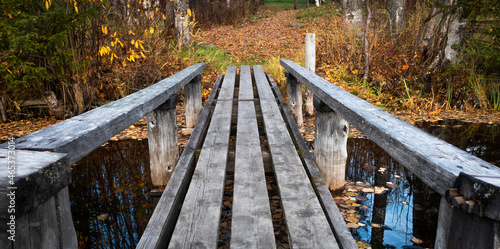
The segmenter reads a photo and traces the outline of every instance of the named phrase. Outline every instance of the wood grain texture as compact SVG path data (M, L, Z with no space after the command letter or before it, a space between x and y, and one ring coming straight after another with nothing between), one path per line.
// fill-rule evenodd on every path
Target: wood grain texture
M173 108L169 110L157 109L151 112L146 115L147 119L148 143L150 159L151 177L153 185L158 187L161 186L166 186L171 176L179 157L177 121L176 109Z
M250 71L248 66L242 66L240 74L238 113L236 141L233 202L231 233L231 239L230 244L231 248L274 248L276 247L265 176L257 122L256 113L253 100L253 92Z
M185 100L184 104L185 108L186 128L193 128L202 110L202 101L201 84L202 76L201 74L196 77L188 84L184 88L184 92Z
M205 63L198 63L175 74L149 87L118 100L103 106L74 117L41 130L22 137L15 140L16 144L16 148L34 150L67 153L69 158L69 163L74 163L107 141L113 136L131 125L163 103L200 73L206 67ZM0 144L0 148L7 148L7 143Z
M0 218L6 218L11 215L7 211L11 197L6 194L15 194L15 209L16 215L21 216L44 203L55 195L69 184L71 179L71 171L66 154L16 150L14 154L8 150L0 149L0 168L5 170L0 170L0 211ZM10 184L8 167L9 163L9 155L15 158L15 176L13 185ZM8 189L12 187L16 189Z
M322 176L322 175L315 162L313 154L309 151L308 147L303 138L297 126L290 110L289 110L286 102L281 94L279 89L273 78L269 76L269 80L273 91L276 95L278 99L278 102L282 109L283 115L288 126L301 154L305 164L305 168L310 180L313 184L322 207L328 219L330 226L335 233L338 243L340 243L344 249L357 249L358 247L352 235L347 227L343 217L334 201L330 192Z
M287 225L290 243L292 248L339 248L332 230L324 213L314 190L311 184L290 136L275 99L261 99L260 102L262 110L264 122L278 187L280 193ZM266 78L266 83L256 83L260 97L271 91L269 84Z
M333 111L324 112L317 109L315 119L315 128L314 153L315 161L322 174L325 181L329 189L336 190L344 187L345 181L346 164L347 156L347 146L348 130L349 124L337 113Z
M370 139L375 142L400 163L415 174L429 186L442 195L453 185L460 172L465 172L469 174L489 174L496 175L500 174L500 169L483 160L473 156L397 118L375 106L349 93L289 60L281 60L281 65L294 76L324 102Z
M303 104L302 95L302 86L292 74L286 73L287 83L286 87L287 91L288 106L291 111L299 129L302 129L303 125L302 102Z
M58 213L59 228L60 234L61 248L76 249L78 248L78 242L76 233L71 213L70 204L69 189L67 186L58 193L56 198L56 202Z
M168 248L217 248L219 222L224 188L227 158L228 154L234 89L236 71L236 67L229 67L226 71L226 75L222 84L218 99L198 161L181 211L169 244Z
M217 79L207 100L193 131L172 175L172 176L161 197L136 248L140 249L161 248L165 248L169 242L184 200L184 197L187 191L191 177L195 167L194 163L195 150L201 147L202 139L208 128L209 120L214 104L214 100L222 81L224 75L220 74Z

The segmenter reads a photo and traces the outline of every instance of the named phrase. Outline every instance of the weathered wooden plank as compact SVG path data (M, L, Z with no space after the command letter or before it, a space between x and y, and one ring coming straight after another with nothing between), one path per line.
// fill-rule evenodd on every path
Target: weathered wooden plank
M229 141L234 90L236 67L229 67L226 72L226 75L221 88L218 99L198 161L181 211L169 244L168 248L189 248L193 247L206 248L217 248L218 231L225 179L226 167L229 145Z
M289 72L298 78L300 82L313 91L313 93L334 110L341 114L343 118L359 130L366 136L375 142L394 158L421 179L429 186L442 195L453 185L460 172L465 172L469 174L500 174L500 169L483 160L473 156L399 119L377 107L349 93L289 60L281 60L281 64Z
M206 67L205 63L198 63L175 74L149 87L116 101L74 117L41 130L22 137L15 140L17 149L26 149L44 151L50 151L67 153L69 158L69 163L74 163L107 141L113 136L131 125L163 103L200 73ZM0 145L0 148L8 148L7 142Z
M156 109L146 115L147 119L148 143L150 159L151 177L153 185L157 187L161 187L166 186L177 163L179 156L177 121L176 109L177 101L177 95L174 95L165 103Z
M278 186L283 206L287 224L290 243L292 248L339 248L332 230L324 213L314 190L305 171L291 138L285 125L278 106L274 99L260 99L263 118ZM256 83L259 92L259 96L264 96L260 93L271 92L269 85L266 78L266 83Z
M11 215L7 211L14 200L15 214L19 217L27 213L34 208L45 202L56 194L70 183L71 175L71 171L66 154L15 150L10 150L0 149L0 168L5 170L0 170L0 211L0 218L7 218ZM14 165L13 171L9 172L8 167ZM14 176L12 182L10 182L10 172ZM15 164L8 163L15 162Z
M169 241L174 228L186 193L194 170L194 163L195 150L200 147L203 140L203 135L208 127L208 121L213 108L214 100L224 76L221 73L218 77L207 100L193 131L179 160L169 182L164 191L157 205L137 246L138 249L165 248Z
M253 95L250 71L248 66L242 66L240 74L238 113L235 161L233 203L231 233L231 240L230 244L231 248L274 248L276 247L265 176L256 115L254 103L251 99Z
M263 70L262 66L258 65L254 65L253 68L254 73L255 83L257 87L260 100L261 99L270 99L274 100L275 98L274 94L273 93L269 87L265 87L269 85L268 84L267 78Z
M248 65L242 65L240 68L239 92L238 100L252 100L254 99L251 73L250 66Z
M278 99L278 102L282 109L283 115L287 124L290 128L291 134L296 142L300 153L304 161L306 167L305 168L308 175L316 190L317 195L330 224L330 227L334 230L337 241L341 244L343 249L357 249L358 247L343 218L325 182L319 169L316 164L313 156L303 138L294 120L291 112L288 108L287 104L280 92L279 88L270 75L269 77L271 86Z

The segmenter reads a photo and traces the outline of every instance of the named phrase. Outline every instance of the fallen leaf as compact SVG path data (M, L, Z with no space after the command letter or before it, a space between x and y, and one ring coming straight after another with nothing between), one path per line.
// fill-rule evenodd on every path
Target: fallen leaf
M381 225L376 223L372 223L371 226L377 228L381 227Z
M415 237L414 237L410 240L413 242L417 244L419 244L423 243L423 240L419 239Z
M366 193L372 193L376 191L372 188L363 188L362 191Z
M350 228L356 229L360 227L361 226L356 223L347 223L347 227Z
M99 215L98 214L97 219L103 221L101 220L105 220L108 216L108 213L106 213L104 214Z

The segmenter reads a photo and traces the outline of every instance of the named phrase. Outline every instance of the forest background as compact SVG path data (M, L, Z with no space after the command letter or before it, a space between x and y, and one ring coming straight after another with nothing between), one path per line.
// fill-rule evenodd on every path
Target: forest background
M313 2L285 0L70 0L1 0L0 9L0 122L12 122L34 117L54 116L58 119L64 119L133 93L179 71L196 62L207 62L203 80L204 96L208 94L217 73L229 65L260 64L284 87L284 73L278 59L291 59L302 65L304 60L303 41L306 33L316 33L316 73L356 95L384 109L434 113L446 110L482 111L497 114L500 107L500 40L500 3L495 0L466 1L462 0L342 0L338 2Z

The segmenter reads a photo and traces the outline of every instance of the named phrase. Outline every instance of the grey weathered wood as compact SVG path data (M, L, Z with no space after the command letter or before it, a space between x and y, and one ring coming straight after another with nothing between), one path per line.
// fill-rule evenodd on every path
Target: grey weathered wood
M71 175L71 171L66 154L28 151L17 150L13 152L5 149L0 149L0 187L0 218L6 218L11 215L7 212L11 197L7 196L11 191L15 191L15 209L16 215L20 216L25 214L44 203L55 195L70 183ZM9 155L14 157L16 167L15 172L14 185L10 184L8 167L9 163ZM17 189L8 189L12 187Z
M221 74L217 79L207 100L194 129L178 162L170 180L163 193L137 246L138 249L165 248L169 241L174 228L186 193L195 167L194 163L195 152L201 145L203 135L208 127L208 122L214 103L214 99L222 81L223 75Z
M226 75L222 84L218 99L198 161L180 214L169 244L168 248L189 248L193 247L208 248L217 248L219 222L224 188L227 158L231 125L231 120L234 89L236 71L236 67L229 67L226 71Z
M461 172L454 185L454 187L458 189L459 194L467 200L471 200L472 207L469 205L462 205L461 208L468 212L469 211L475 215L487 217L493 220L500 221L500 175L471 175ZM450 202L449 198L447 202Z
M241 100L252 100L254 99L251 73L249 65L242 65L240 69L240 78L239 83L240 81L239 88L239 94L238 99Z
M73 223L70 206L69 190L67 186L59 192L56 198L56 202L58 211L59 218L60 234L61 248L68 249L75 248L73 249L78 249L78 242L76 232Z
M282 118L279 108L275 100L261 98L260 101L264 120L264 124L272 157L277 182L280 193L286 219L291 248L339 248L332 230L330 226L308 177ZM271 90L268 83L257 83L259 96L267 95ZM262 68L254 66L254 73Z
M303 127L302 103L303 102L302 97L302 86L293 75L286 72L287 83L286 87L287 91L288 106L291 111L298 126L301 130Z
M253 67L254 73L255 83L257 87L259 96L259 99L270 99L274 101L275 97L272 91L265 86L269 84L268 83L267 78L262 68L262 66L258 65L254 65Z
M185 106L186 128L193 128L195 125L200 114L202 110L202 101L201 84L202 76L201 74L196 77L188 84L184 88L185 102Z
M56 208L55 201L55 197L52 197L45 203L40 206L35 212L39 211L38 212L40 227L41 234L41 238L35 238L31 240L33 245L42 245L38 248L45 249L53 249L60 248L59 231L59 226L57 218ZM31 220L31 213L30 216L30 225L34 223Z
M495 175L500 174L500 168L496 167L485 161L471 155L397 118L375 106L345 91L289 60L281 60L281 64L303 84L324 102L339 113L342 117L359 130L366 136L375 142L394 158L421 179L429 186L442 195L453 185L460 172L465 172L469 174L490 174Z
M147 120L148 142L150 159L151 177L153 185L158 187L162 186L166 186L177 163L179 156L177 125L177 118L175 106L177 102L177 95L173 95L173 97L159 108L147 114Z
M444 197L442 197L440 203L438 219L437 231L436 232L436 239L434 247L437 248L448 248L448 242L449 234L451 227L453 213L453 209L449 203L448 203Z
M205 63L198 63L171 76L143 90L137 92L126 97L69 119L23 137L16 139L16 148L23 149L60 152L68 154L70 163L74 163L107 141L113 136L131 125L141 118L147 113L155 109L188 83L206 67ZM9 146L4 142L0 147L5 149Z
M287 104L280 92L279 88L270 75L269 78L273 91L278 96L278 102L282 108L286 123L290 128L291 134L295 140L306 167L305 168L308 175L316 190L317 195L328 219L330 226L335 232L335 236L344 249L357 249L358 247L343 218L324 180L322 175L315 162L314 157L310 151L301 134L290 111L287 106Z
M326 108L322 107L322 103L318 100L316 105L315 128L315 139L314 143L315 147L314 152L315 161L322 174L325 181L329 189L336 190L344 187L347 155L347 143L349 124L336 112L332 110L327 106Z
M276 247L265 176L256 115L253 98L252 84L250 70L250 66L242 66L240 75L238 112L234 183L231 235L231 240L230 244L231 248L274 248Z
M310 71L314 73L315 73L316 61L315 38L315 34L313 33L307 33L305 37L305 68ZM311 116L315 115L314 114L313 97L313 93L307 88L304 89L305 114Z

